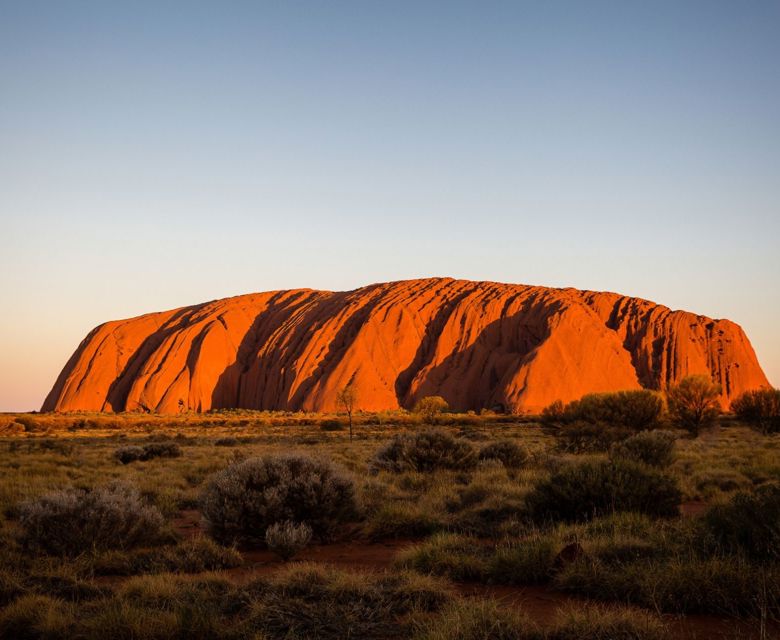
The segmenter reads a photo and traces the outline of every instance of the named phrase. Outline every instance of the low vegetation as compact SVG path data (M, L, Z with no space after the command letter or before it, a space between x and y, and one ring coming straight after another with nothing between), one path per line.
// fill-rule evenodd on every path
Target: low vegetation
M780 622L780 436L744 414L716 419L717 429L674 429L683 424L668 413L653 414L659 395L631 392L581 401L566 419L566 404L547 410L544 425L527 418L494 414L354 413L354 439L350 444L346 416L225 411L196 416L40 415L9 417L10 435L0 440L0 637L27 638L305 638L436 638L637 639L675 638L675 623L659 614L717 616L717 626L740 620L739 637L758 638L763 623L770 638ZM548 599L561 598L561 611L540 616L529 597L509 606L531 584L544 589ZM175 450L180 455L157 455L117 464L116 450ZM690 619L698 637L708 637L708 620Z
M732 402L731 409L739 419L749 424L764 434L776 433L780 432L780 389L769 388L746 391Z
M373 469L397 472L411 471L424 472L433 472L439 470L459 470L466 471L476 466L477 456L473 446L466 439L454 437L441 429L428 429L423 431L410 434L406 433L397 435L392 440L377 451L373 460Z
M582 521L620 511L641 513L658 517L671 517L677 515L682 495L674 479L669 476L640 464L621 459L611 461L591 460L568 464L541 482L527 495L526 504L529 515L537 524Z
M417 401L414 406L413 413L420 415L426 422L432 422L436 416L449 410L449 405L445 399L439 396L426 396Z
M266 546L283 560L287 561L291 559L311 542L312 534L312 530L306 523L297 523L290 521L285 521L273 524L266 529L265 538Z
M758 487L754 493L740 492L732 497L729 502L714 506L706 515L705 522L707 531L720 551L730 554L744 554L756 562L771 564L780 560L780 484L774 483Z
M274 524L290 520L307 525L313 534L322 540L329 540L337 526L355 518L358 512L354 483L351 477L344 471L325 459L293 454L281 454L248 459L235 464L209 478L201 497L201 511L210 535L222 543L255 543L264 541L267 529Z
M561 402L554 403L544 410L542 420L551 424L587 423L593 425L607 425L611 427L622 427L636 431L652 429L658 426L662 417L664 408L662 396L652 391L646 390L634 390L609 393L589 394L564 406Z
M137 490L132 486L120 483L113 483L86 491L69 489L49 493L21 505L19 512L20 539L25 546L48 553L63 555L77 555L89 549L128 549L152 542L159 536L164 520L157 509L143 503Z
M674 448L676 437L672 432L655 430L641 432L611 446L610 451L610 457L614 460L627 460L646 464L650 466L662 468L669 467L674 461Z
M529 456L527 451L519 444L515 440L507 439L501 439L486 445L479 452L479 460L498 461L505 467L511 469L517 469L521 468L527 464Z
M127 464L136 461L145 461L160 457L167 458L179 457L183 454L178 444L170 442L163 442L161 443L149 443L141 446L137 445L124 446L117 449L114 454L118 461L123 464Z

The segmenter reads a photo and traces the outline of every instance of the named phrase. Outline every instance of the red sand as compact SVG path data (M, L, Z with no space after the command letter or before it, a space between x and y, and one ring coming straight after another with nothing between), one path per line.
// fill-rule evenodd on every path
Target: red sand
M461 595L494 598L508 607L518 607L541 626L552 624L559 610L591 601L538 586L508 586L471 583L456 583L455 587ZM374 543L358 540L347 542L338 542L326 545L314 545L299 553L295 561L308 561L331 565L349 570L366 571L384 570L391 566L397 553L405 547L416 542L411 540L390 540ZM670 640L726 640L736 638L744 640L760 640L760 630L757 623L710 615L689 615L685 616L663 615L664 620L668 626ZM244 583L254 578L272 573L287 566L272 553L266 550L243 551L245 566L224 572L238 583ZM174 522L175 529L186 538L201 534L200 517L197 510L184 511ZM770 633L780 633L780 629L772 627Z

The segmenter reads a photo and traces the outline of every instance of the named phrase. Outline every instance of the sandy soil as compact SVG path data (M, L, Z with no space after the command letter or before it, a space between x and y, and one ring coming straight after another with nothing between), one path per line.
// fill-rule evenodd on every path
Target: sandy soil
M473 583L455 583L455 587L465 597L492 597L509 607L518 607L542 626L551 624L558 610L584 603L585 599L550 590L546 587L530 586L519 587ZM352 570L375 571L390 568L397 552L416 541L410 540L391 540L379 542L353 540L323 545L313 545L296 556L296 561L315 562ZM665 614L664 618L669 627L670 637L674 640L762 640L760 629L756 622L709 615L676 616ZM260 576L270 574L286 565L268 550L247 550L242 552L246 561L244 566L224 572L239 584ZM183 511L173 522L176 529L183 536L190 537L202 534L198 510ZM681 506L683 514L697 517L705 508L704 503L691 502ZM769 629L765 638L780 637L780 627L774 626Z

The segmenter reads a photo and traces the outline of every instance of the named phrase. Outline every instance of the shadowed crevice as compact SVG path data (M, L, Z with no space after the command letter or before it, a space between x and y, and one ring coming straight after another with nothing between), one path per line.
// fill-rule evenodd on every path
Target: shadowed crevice
M183 308L175 313L157 330L150 334L132 354L122 371L112 383L109 388L104 405L110 404L114 411L125 411L129 409L126 405L128 396L139 371L141 370L148 360L171 334L181 329L195 313L206 307L209 303Z

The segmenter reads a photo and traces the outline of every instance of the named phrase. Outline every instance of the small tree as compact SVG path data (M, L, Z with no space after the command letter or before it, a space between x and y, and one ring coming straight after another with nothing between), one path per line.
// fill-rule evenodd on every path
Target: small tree
M351 383L338 392L336 400L339 405L344 409L348 416L349 426L349 435L350 441L352 441L353 435L353 413L357 402L358 396L357 391Z
M670 388L667 393L669 412L674 421L694 434L698 433L701 428L713 424L720 412L720 401L721 387L711 381L708 375L691 375L682 379L679 384Z
M426 396L417 401L412 412L422 415L425 420L429 422L437 415L448 410L449 406L446 400L440 396Z

